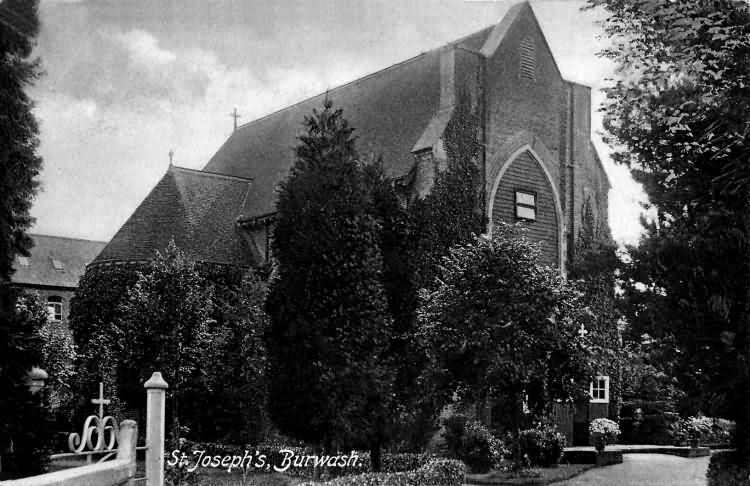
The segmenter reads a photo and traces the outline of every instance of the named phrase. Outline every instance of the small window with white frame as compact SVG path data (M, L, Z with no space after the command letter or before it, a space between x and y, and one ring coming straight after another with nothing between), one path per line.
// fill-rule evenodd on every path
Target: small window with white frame
M591 396L590 403L609 403L610 389L610 381L608 376L598 376L591 382L590 393Z
M528 221L536 221L537 217L537 196L535 192L519 189L515 189L515 214L517 219Z
M62 307L63 305L62 298L58 296L49 296L47 300L47 309L50 320L57 321L62 321Z

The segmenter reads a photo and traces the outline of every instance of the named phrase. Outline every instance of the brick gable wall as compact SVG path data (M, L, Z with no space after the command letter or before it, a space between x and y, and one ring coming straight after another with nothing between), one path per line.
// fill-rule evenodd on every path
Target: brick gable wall
M559 219L555 223L558 233L553 233L551 220L544 223L546 228L530 231L529 236L543 244L548 262L563 266L571 258L581 223L581 213L584 202L588 200L593 208L598 225L608 231L608 198L609 183L591 144L590 88L563 79L532 11L530 7L523 10L509 27L493 55L487 59L483 76L486 132L485 142L486 152L485 188L490 219L506 220L509 213L514 221L513 193L501 194L514 184L542 185L553 206L548 214L539 216ZM512 155L525 146L532 148L539 161L535 166L526 161L514 167L503 170ZM553 183L536 178L546 172ZM555 191L562 215L558 216L555 205ZM496 180L501 172L512 181ZM525 163L530 172L523 174L520 169ZM557 254L557 262L549 261ZM497 197L492 191L497 188Z

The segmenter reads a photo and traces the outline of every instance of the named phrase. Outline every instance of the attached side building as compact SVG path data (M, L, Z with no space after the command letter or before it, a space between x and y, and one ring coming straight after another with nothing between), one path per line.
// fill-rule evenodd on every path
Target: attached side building
M37 292L47 304L50 320L67 322L70 300L88 264L93 261L105 246L107 242L77 239L54 236L31 234L34 244L29 257L17 256L14 265L15 271L11 280L14 285L28 292Z

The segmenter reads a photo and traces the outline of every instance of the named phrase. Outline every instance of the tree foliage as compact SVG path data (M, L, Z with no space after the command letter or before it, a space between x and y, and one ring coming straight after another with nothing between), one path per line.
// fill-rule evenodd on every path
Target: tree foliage
M72 421L71 426L79 424L93 411L89 397L98 390L98 383L103 381L106 394L112 394L111 412L122 412L122 405L118 398L117 368L119 357L119 350L123 342L118 325L124 314L124 303L127 298L129 290L137 281L139 273L146 270L146 264L110 265L89 267L81 278L71 301L68 323L78 350L75 365L76 374L73 384L72 400L68 404Z
M38 77L38 62L31 58L34 41L39 29L38 1L20 0L6 0L0 7L0 202L0 282L5 283L11 278L13 258L18 254L27 256L32 244L31 239L26 232L32 221L29 213L32 201L38 187L38 176L42 161L36 152L38 145L38 124L32 112L33 104L26 91Z
M76 395L80 403L73 404L80 420L92 410L87 400L99 381L104 381L107 393L113 400L110 410L115 413L141 409L145 403L143 384L153 371L161 371L170 386L168 411L174 431L205 440L220 440L234 442L256 442L268 426L265 417L265 352L262 340L266 320L262 307L266 288L251 271L243 276L236 270L188 261L178 247L171 245L147 264L91 267L84 276L71 305L70 321L79 350L77 365Z
M609 15L604 29L614 42L603 54L615 61L618 70L616 82L607 92L604 123L611 143L616 147L615 160L630 167L636 179L643 184L657 217L648 225L640 248L631 251L632 261L626 271L626 296L635 338L645 333L664 343L659 352L700 407L722 404L720 413L738 419L738 446L746 453L750 448L750 405L746 396L750 383L750 175L747 114L750 102L747 68L750 57L750 13L747 2L731 0L705 2L640 0L590 0L589 5L604 7Z
M305 121L306 132L296 150L297 161L281 186L277 205L278 217L272 245L278 265L271 280L267 305L271 325L267 338L270 369L270 410L273 420L283 433L327 447L349 446L364 442L378 449L384 417L390 405L392 379L386 354L392 331L392 321L382 280L384 266L379 244L381 226L373 208L374 191L354 148L355 138L341 111L334 109L328 99L322 111L315 110Z
M0 371L0 414L3 418L0 428L0 451L3 461L0 477L22 477L43 473L47 463L50 449L52 427L50 414L46 409L48 402L44 389L36 394L31 394L26 379L31 368L42 364L44 342L41 331L47 322L48 315L42 304L36 299L18 295L12 295L15 306L10 314L0 315L0 351L3 361ZM7 298L9 294L2 294L2 298Z
M40 363L40 356L36 347L40 341L36 334L39 322L24 310L25 302L17 302L18 294L10 285L14 258L18 255L27 255L33 243L26 231L32 222L30 208L38 186L38 176L42 162L37 152L38 142L38 124L32 112L33 103L26 92L39 75L38 62L31 57L35 38L39 30L38 1L8 0L0 4L0 415L0 454L3 458L4 473L16 476L38 473L44 465L44 455L39 448L44 446L44 437L38 433L40 424L46 424L46 418L38 396L30 396L25 382L28 370Z
M512 411L508 424L518 440L524 401L532 411L541 414L552 399L574 399L580 397L597 370L595 317L583 303L582 294L566 284L555 270L539 263L540 249L519 234L515 227L501 224L496 227L492 238L478 237L472 242L454 246L440 267L435 290L425 290L419 316L421 337L425 340L434 376L430 379L439 386L443 403L449 403L456 398L475 403L504 400Z
M446 401L450 401L454 389L473 400L496 399L506 396L521 397L527 393L529 406L539 411L553 398L567 399L576 396L593 375L595 365L592 361L593 343L586 329L595 316L580 307L582 295L566 284L555 270L539 263L540 249L518 234L516 227L500 224L492 238L477 237L474 241L452 248L440 267L437 289L423 292L423 302L419 315L421 336L427 341L434 369L444 374Z
M418 288L429 288L435 283L434 279L442 259L453 245L469 241L476 235L484 233L486 229L486 222L483 211L484 202L478 160L481 147L478 136L479 126L479 118L466 93L461 90L455 111L445 130L444 139L447 157L447 166L437 174L431 191L424 199L416 201L410 209L413 219L416 247L412 254L416 261Z
M198 387L200 371L205 363L202 355L211 340L210 329L214 322L211 317L214 305L212 288L198 272L194 263L187 260L184 254L171 242L163 253L158 251L147 272L140 273L123 304L123 314L117 325L118 340L117 345L118 357L117 361L118 389L121 398L127 400L130 405L140 405L144 398L143 385L153 371L160 371L170 386L168 392L172 418L175 423L190 416L203 406L199 399L200 391Z
M195 435L205 439L213 438L230 443L258 443L265 437L269 424L267 408L267 382L266 378L267 358L264 337L268 324L268 318L263 309L267 287L254 272L248 272L237 285L222 286L214 284L214 313L217 321L210 331L210 338L205 348L200 354L203 363L215 363L211 366L201 366L201 376L206 394L215 402L213 407L203 408L200 433Z

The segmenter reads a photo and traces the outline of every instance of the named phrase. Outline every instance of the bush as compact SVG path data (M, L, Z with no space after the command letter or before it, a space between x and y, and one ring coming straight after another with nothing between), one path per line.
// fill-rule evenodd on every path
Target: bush
M589 425L589 432L590 436L597 434L603 434L606 438L608 443L615 443L620 433L620 429L617 423L611 420L604 418L596 418Z
M659 401L649 401L641 400L623 406L620 413L620 426L622 433L620 437L620 443L627 444L641 444L672 445L674 441L673 430L675 423L679 421L679 416L670 410L670 404Z
M737 462L735 452L731 451L723 451L712 454L707 474L708 482L708 486L750 486L750 481L748 479L750 471L737 466Z
M463 486L465 481L465 467L462 462L448 459L435 459L415 471L391 473L368 473L342 477L323 483L305 482L297 486Z
M558 432L556 426L549 424L538 424L535 428L524 430L520 432L520 454L528 466L549 467L558 464L562 456L563 450L566 444L565 436Z
M689 439L698 439L701 444L731 444L734 440L735 422L724 419L708 417L690 417L681 419L672 426L673 441L674 445L685 445Z
M455 415L444 419L445 431L443 435L446 441L446 445L452 456L463 461L473 473L484 473L489 471L502 457L504 451L502 444L484 425L476 421L469 421L464 415Z

